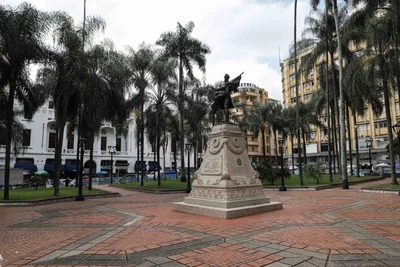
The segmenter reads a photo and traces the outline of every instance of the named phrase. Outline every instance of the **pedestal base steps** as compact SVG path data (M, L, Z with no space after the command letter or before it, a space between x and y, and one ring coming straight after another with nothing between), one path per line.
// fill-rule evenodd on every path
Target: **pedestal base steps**
M269 198L265 196L258 173L252 167L248 156L244 134L236 124L223 124L214 126L209 138L207 145L207 149L200 168L195 174L190 195L181 202L174 203L173 210L181 212L225 219L235 218L265 212L281 209L283 208L282 202L271 202Z

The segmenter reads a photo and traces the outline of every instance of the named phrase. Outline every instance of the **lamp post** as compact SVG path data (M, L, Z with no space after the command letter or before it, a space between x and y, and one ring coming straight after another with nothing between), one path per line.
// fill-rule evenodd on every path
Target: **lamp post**
M283 138L279 138L278 141L280 150L281 158L281 184L279 190L280 191L286 191L286 188L284 182L284 167L283 160L284 162L283 155Z
M187 173L187 186L186 193L190 193L191 192L190 177L190 152L192 144L192 143L188 141L185 145L188 152L188 156Z
M83 171L83 159L84 155L85 143L86 139L84 138L80 138L79 141L80 148L81 152L80 159L79 178L78 187L78 194L75 199L75 201L84 201L85 199L82 192L82 185L83 179L82 175Z
M399 163L400 161L400 122L397 122L396 124L392 126L393 129L397 136L398 151Z
M370 139L366 139L365 141L369 150L369 163L370 169L372 172L372 161L371 148L372 140Z
M110 180L110 184L113 184L113 155L117 154L116 153L116 147L114 146L108 146L109 153L111 156L111 171Z

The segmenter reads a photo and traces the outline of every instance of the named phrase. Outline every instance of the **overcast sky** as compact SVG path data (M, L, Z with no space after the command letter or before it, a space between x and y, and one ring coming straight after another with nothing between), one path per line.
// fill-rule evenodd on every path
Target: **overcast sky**
M118 50L124 51L127 44L135 49L143 42L153 45L162 33L168 31L175 31L177 22L184 24L191 20L196 24L192 35L211 47L211 54L207 56L206 76L206 83L212 84L223 79L224 74L228 73L233 79L243 71L242 82L251 82L268 91L271 98L282 100L281 77L279 63L279 53L281 60L288 56L289 47L293 40L294 0L164 0L86 0L87 15L98 15L104 18L107 24L106 31L98 37L101 39L108 38L114 41L115 45ZM83 19L83 0L30 0L28 1L41 10L50 11L62 10L74 17L76 23L81 23ZM310 13L309 0L298 0L298 39L303 27L304 17ZM2 4L16 6L25 1L15 0L0 0ZM197 72L198 78L202 79L202 75Z

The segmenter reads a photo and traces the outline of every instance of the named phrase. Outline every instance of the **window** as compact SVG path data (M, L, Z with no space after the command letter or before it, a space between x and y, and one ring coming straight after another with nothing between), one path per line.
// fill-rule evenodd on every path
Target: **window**
M383 122L378 122L374 123L375 125L375 129L383 128L387 128L387 122L385 121Z
M74 134L72 134L68 136L67 145L67 149L73 149L74 147Z
M304 95L304 101L309 101L312 97L313 94L312 93L310 94Z
M33 112L26 110L24 110L24 118L28 120L32 120L33 116Z
M52 132L50 132L49 135L48 148L55 148L56 144L56 133Z
M107 149L107 137L103 136L101 138L101 149L102 151L106 151Z
M66 159L65 162L65 164L76 165L77 164L77 160L75 159Z
M116 140L116 151L121 151L121 138L117 137Z
M29 147L31 142L31 130L29 129L24 129L23 132L23 137L22 146L24 146Z
M54 101L53 100L49 100L48 105L48 109L54 109Z
M34 164L34 159L32 158L17 158L16 160L16 164Z

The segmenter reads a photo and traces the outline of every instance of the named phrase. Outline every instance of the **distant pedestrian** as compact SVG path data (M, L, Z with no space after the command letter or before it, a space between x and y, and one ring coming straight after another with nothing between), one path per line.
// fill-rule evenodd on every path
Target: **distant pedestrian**
M65 180L65 187L68 187L70 182L70 180L68 176Z

